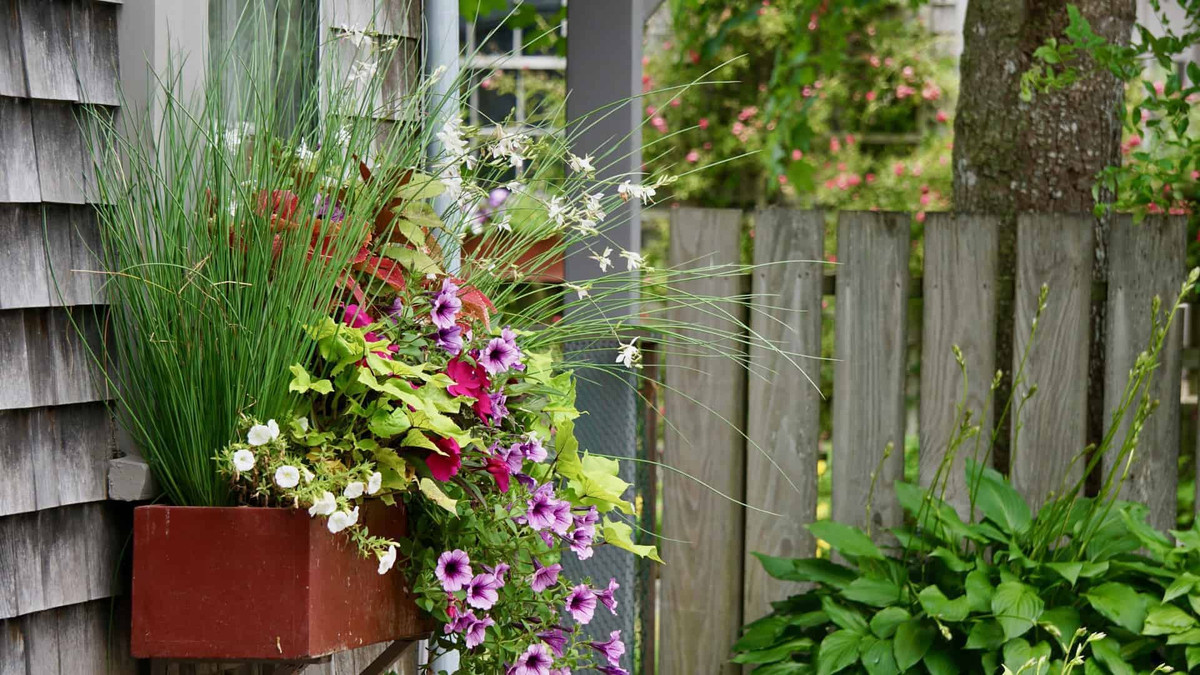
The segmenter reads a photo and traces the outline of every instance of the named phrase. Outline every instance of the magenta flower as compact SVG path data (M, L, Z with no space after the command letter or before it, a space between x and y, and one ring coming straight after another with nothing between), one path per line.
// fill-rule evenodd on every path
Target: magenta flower
M618 666L608 665L598 665L594 667L603 675L629 675L628 671Z
M611 632L609 640L601 642L590 642L589 646L596 650L613 666L620 666L620 658L625 652L625 646L620 639L620 630L616 630Z
M554 653L557 657L562 657L565 651L568 639L566 633L560 629L555 628L551 630L538 633L537 635Z
M507 397L505 394L497 392L498 393L489 393L492 410L492 417L494 422L499 422L510 414L506 406Z
M458 287L448 278L443 281L442 290L435 294L431 304L431 320L437 328L449 328L455 324L455 319L462 306L462 302L458 297Z
M501 586L492 574L485 573L474 576L466 586L466 601L470 606L483 610L489 610L498 600L498 590Z
M464 628L465 638L465 644L468 649L473 649L483 642L486 636L486 629L494 625L494 620L490 617L485 616L483 619L474 619L472 614L472 621Z
M536 592L541 592L553 585L557 583L559 574L562 570L562 566L556 563L549 566L543 566L535 557L534 562L535 570L532 576L530 584L531 588Z
M580 560L587 560L592 556L593 552L592 546L594 538L594 531L595 529L593 525L577 525L568 538L571 550L576 553Z
M462 327L456 324L443 328L439 328L435 336L435 344L452 355L456 356L461 353L463 346Z
M344 310L342 320L344 324L353 328L364 328L372 324L373 321L366 311L357 304L346 304Z
M489 374L495 374L506 371L520 362L520 353L515 345L499 337L490 340L481 352L477 361L486 369Z
M618 603L615 598L614 593L620 587L615 578L611 578L606 590L595 591L595 594L600 603L604 605L613 615L617 615L616 608Z
M592 620L597 603L597 596L587 585L582 584L574 587L566 599L565 608L579 624L587 624Z
M507 671L507 675L549 675L549 669L553 662L549 651L544 644L532 644L517 660L514 666Z
M436 480L445 482L458 473L461 463L461 448L453 438L436 438L433 443L445 454L440 454L436 452L430 452L425 461L432 475Z
M435 572L435 576L441 583L444 590L449 593L461 590L472 580L472 572L469 562L469 558L466 552L459 549L442 553L439 557Z

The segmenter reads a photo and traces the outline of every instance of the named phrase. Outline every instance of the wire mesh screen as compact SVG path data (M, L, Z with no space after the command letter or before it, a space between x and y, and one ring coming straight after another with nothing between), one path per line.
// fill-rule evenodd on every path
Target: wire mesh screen
M612 365L618 348L617 342L612 340L567 344L568 360L580 365L577 371L577 408L584 413L576 422L576 433L581 450L632 459L638 454L638 403L635 378L632 374L609 369L603 371L584 365L589 363L607 367ZM638 654L639 599L642 595L638 560L626 551L610 546L598 546L589 560L581 561L569 552L563 557L564 574L575 582L589 576L598 587L606 587L610 578L615 578L620 585L615 595L618 603L616 617L602 606L598 606L593 620L584 628L586 635L606 640L612 631L619 630L627 646L627 660ZM634 461L622 461L621 478L633 484L632 493L625 496L640 505ZM637 529L636 517L625 517ZM642 669L633 664L632 673Z

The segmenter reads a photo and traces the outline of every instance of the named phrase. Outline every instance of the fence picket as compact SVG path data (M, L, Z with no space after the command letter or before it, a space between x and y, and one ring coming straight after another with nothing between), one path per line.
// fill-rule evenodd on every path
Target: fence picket
M833 414L832 519L852 525L867 525L866 504L870 501L869 524L874 534L901 523L902 513L891 486L903 475L905 412L904 395L910 240L910 215L898 213L847 212L840 215L838 230L838 273L836 297L835 354L836 358ZM872 500L868 496L877 466L880 470ZM894 444L890 457L882 459L888 443Z
M1185 277L1186 217L1153 217L1137 225L1125 216L1114 218L1110 228L1105 375L1105 432L1111 428L1113 415L1129 379L1130 370L1139 354L1147 348L1151 334L1151 303L1154 296L1161 298L1164 313L1170 309ZM1177 471L1180 436L1179 420L1182 319L1180 315L1165 342L1158 371L1153 376L1151 398L1159 400L1159 406L1140 431L1140 441L1128 478L1121 491L1122 498L1143 503L1150 508L1150 523L1161 530L1175 528ZM1101 465L1106 476L1127 434L1133 414L1130 409Z
M769 577L751 552L787 557L809 557L815 553L814 540L804 526L814 519L816 507L820 392L815 383L819 381L819 361L785 355L757 342L749 350L752 365L748 387L748 437L746 468L747 504L783 515L778 517L747 510L743 612L748 621L769 613L771 601L785 598L801 586ZM754 260L758 266L753 275L750 327L754 334L789 355L821 356L821 308L824 265L814 261L822 261L824 242L824 216L823 212L770 209L756 215ZM796 371L797 364L805 374Z
M742 586L743 508L692 480L673 471L663 473L663 557L668 563L661 571L662 594L660 671L663 675L740 672L728 659L742 622ZM664 395L667 419L672 422L665 431L664 462L738 500L744 497L745 442L740 430L745 409L746 374L740 363L713 354L737 354L743 347L736 340L716 340L703 354L680 344L669 345L665 356L667 385ZM717 264L735 264L739 261L741 211L680 208L672 210L669 261L672 266L693 267ZM680 282L680 292L731 298L742 294L742 278L731 274ZM679 303L670 311L670 319L728 331L736 330L733 322L705 309ZM740 315L737 305L723 308Z
M1053 491L1081 477L1083 460L1071 464L1085 446L1091 274L1094 247L1093 218L1089 215L1025 214L1018 218L1018 240L1013 373L1017 372L1030 339L1030 332L1042 284L1049 285L1048 307L1042 315L1026 362L1022 384L1015 388L1013 406L1011 476L1013 484L1036 507ZM1021 398L1034 384L1038 388L1033 398L1021 406Z
M994 217L977 215L930 214L925 225L925 268L923 278L923 339L921 359L919 472L922 486L930 486L949 449L949 443L959 423L957 406L961 403L972 413L972 422L980 425L980 454L986 452L992 417L990 386L995 369L995 343L997 257L1000 220ZM969 502L964 475L964 459L976 451L976 442L972 440L960 446L952 464L937 484L945 486L945 498L965 516ZM951 351L955 344L962 350L967 375L967 389L963 392L963 375Z

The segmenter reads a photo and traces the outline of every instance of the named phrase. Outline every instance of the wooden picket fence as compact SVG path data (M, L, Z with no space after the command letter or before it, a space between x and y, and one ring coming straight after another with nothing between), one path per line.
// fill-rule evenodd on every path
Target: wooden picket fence
M984 413L984 430L990 430L989 390L994 372L1015 366L996 362L999 219L987 216L930 213L925 223L923 271L910 275L911 215L898 213L844 212L837 219L837 265L793 261L823 261L827 217L817 211L771 210L755 213L754 263L752 280L726 276L689 282L688 290L721 298L753 293L750 330L790 353L821 356L822 301L831 289L836 299L831 462L831 518L860 526L869 517L876 531L901 523L903 514L890 487L904 472L908 329L921 328L918 419L920 480L927 481L943 459L964 391L952 347L961 347L969 374L967 406ZM712 488L779 517L744 508L677 472L663 473L662 566L656 642L658 671L665 675L739 672L728 660L740 626L769 612L769 601L785 598L796 587L767 577L752 552L794 557L815 555L815 542L804 526L817 517L820 395L816 387L778 351L751 345L748 370L732 360L687 353L678 347L664 350L666 427L662 461L707 483ZM1107 250L1108 280L1094 281L1094 220L1088 215L1031 215L1019 217L1013 325L1014 360L1024 352L1040 288L1047 283L1051 292L1025 367L1026 381L1039 387L1012 426L1021 428L1012 449L1011 478L1021 491L1038 502L1057 484L1085 444L1092 304L1106 306L1104 393L1106 420L1150 334L1150 305L1155 294L1172 302L1184 279L1185 223L1182 218L1151 219L1140 224L1118 217L1111 225ZM1140 459L1125 487L1125 497L1149 504L1152 522L1161 528L1174 525L1180 436L1181 323L1177 321L1154 385L1160 406L1141 435ZM670 261L673 265L738 264L742 211L678 208L671 213ZM735 323L712 313L680 307L673 317L732 332ZM949 489L952 502L965 501L960 458ZM795 360L815 382L820 360L799 358ZM732 336L717 348L735 354L746 349ZM921 321L907 315L912 297L921 297ZM880 469L869 516L866 512L872 473ZM882 460L887 445L896 449Z

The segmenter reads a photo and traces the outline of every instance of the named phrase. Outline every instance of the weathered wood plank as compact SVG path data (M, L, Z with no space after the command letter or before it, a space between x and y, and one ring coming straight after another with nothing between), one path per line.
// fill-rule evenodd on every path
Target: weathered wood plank
M838 275L836 305L833 422L832 479L832 518L842 523L870 527L874 536L902 522L902 513L891 485L903 475L905 412L906 341L910 243L910 216L897 213L850 212L841 214L838 227ZM872 478L879 467L876 486L867 514ZM888 443L894 446L889 457L883 459Z
M20 0L21 33L26 76L28 83L29 96L36 99L51 99L69 101L78 101L79 93L72 56L71 43L71 3L63 0Z
M43 307L52 305L47 263L39 208L19 205L0 205L0 310L27 307Z
M15 204L0 204L0 310L25 308L98 304L103 302L102 286L104 275L88 273L103 268L98 256L101 246L96 216L91 208L61 205L34 206Z
M91 307L71 310L53 308L0 311L0 410L4 410L90 402L106 400L100 381L93 382L90 357L85 344L77 335L71 323L71 316L88 332L91 348L99 349L99 325Z
M25 69L22 44L20 38L20 22L18 0L4 0L0 5L0 96L27 97L28 93L25 77Z
M771 210L758 212L755 225L754 269L750 326L756 338L749 351L752 365L748 388L748 439L746 465L747 504L782 515L777 517L746 510L745 569L743 613L747 622L770 612L770 602L784 598L799 589L799 585L769 578L752 552L785 557L807 557L815 554L815 540L804 526L815 519L817 496L817 474L820 392L816 384L820 362L793 355L821 356L821 313L825 215L819 211ZM775 345L783 354L766 346Z
M993 217L972 215L930 214L925 225L925 254L923 288L923 335L921 359L919 473L922 486L930 486L936 478L948 501L966 516L969 502L964 473L964 458L987 452L992 417L990 387L995 369L995 307L999 220ZM972 413L972 422L981 426L978 446L974 440L960 446L952 460L939 477L939 469L947 458L949 444L960 423L960 409ZM967 373L966 391L963 391L963 375L952 352L954 346L961 348Z
M1110 225L1108 253L1109 269L1107 312L1104 407L1106 433L1112 426L1114 413L1121 401L1131 369L1139 354L1148 348L1151 336L1151 302L1157 295L1167 312L1177 296L1185 277L1186 217L1153 217L1140 224L1133 223L1131 216L1114 217ZM1140 441L1121 492L1122 498L1146 504L1150 508L1149 522L1162 532L1176 526L1176 490L1178 479L1180 388L1180 370L1182 323L1180 315L1165 341L1158 369L1152 378L1151 397L1160 404L1140 432ZM1138 402L1134 400L1115 436L1113 446L1101 461L1105 476L1119 458ZM1125 462L1121 461L1118 476L1124 471Z
M128 637L128 616L114 611L109 600L100 600L41 612L0 622L0 675L134 675L138 672L137 663L129 656Z
M1029 214L1019 217L1013 373L1018 373L1023 355L1029 350L1021 385L1015 388L1011 475L1013 484L1036 507L1063 484L1075 481L1082 475L1082 461L1072 463L1085 446L1091 274L1094 245L1092 216ZM1042 284L1049 285L1048 305L1038 324L1036 335L1030 345L1030 333ZM1022 406L1019 399L1036 384L1036 395Z
M77 2L72 3L71 29L72 45L75 60L80 102L115 106L120 103L118 88L119 75L117 41L117 24L118 6L95 2Z
M663 556L668 564L662 569L661 647L659 661L663 674L737 673L728 658L741 624L743 508L674 472L663 472L663 486ZM739 500L744 494L745 443L737 427L745 411L745 372L739 363L719 355L736 355L742 347L730 339L710 340L711 351L674 343L667 349L665 402L666 416L674 425L665 431L664 462ZM700 266L738 263L741 211L681 208L672 210L669 260L672 265ZM721 298L741 295L740 280L733 275L684 282L680 291ZM736 331L733 323L704 310L680 305L670 313L672 319L722 331ZM740 308L730 305L725 309L740 316Z
M24 99L0 97L0 202L10 203L42 201L37 172L36 152L31 117L31 103Z
M0 569L5 570L4 579L12 583L11 588L0 587L0 619L111 597L120 589L115 574L124 537L121 532L124 526L113 505L100 502L50 509L0 518Z
M383 35L410 38L420 38L422 34L421 0L384 0L378 4L373 0L326 0L321 3L321 25L327 29L344 27L361 30L370 29L378 32Z
M389 59L380 90L380 109L377 117L394 120L404 119L406 111L411 117L412 111L410 97L417 87L421 76L420 45L419 40L408 38L400 38L395 51L385 57Z
M109 413L103 403L7 411L0 411L0 477L0 516L4 516L74 504L102 501L106 498L106 481L108 462L113 453Z
M42 200L46 202L81 204L85 202L83 190L84 180L84 159L82 138L79 124L75 116L75 108L73 104L54 101L34 101L32 105L34 138L37 154L37 164Z

